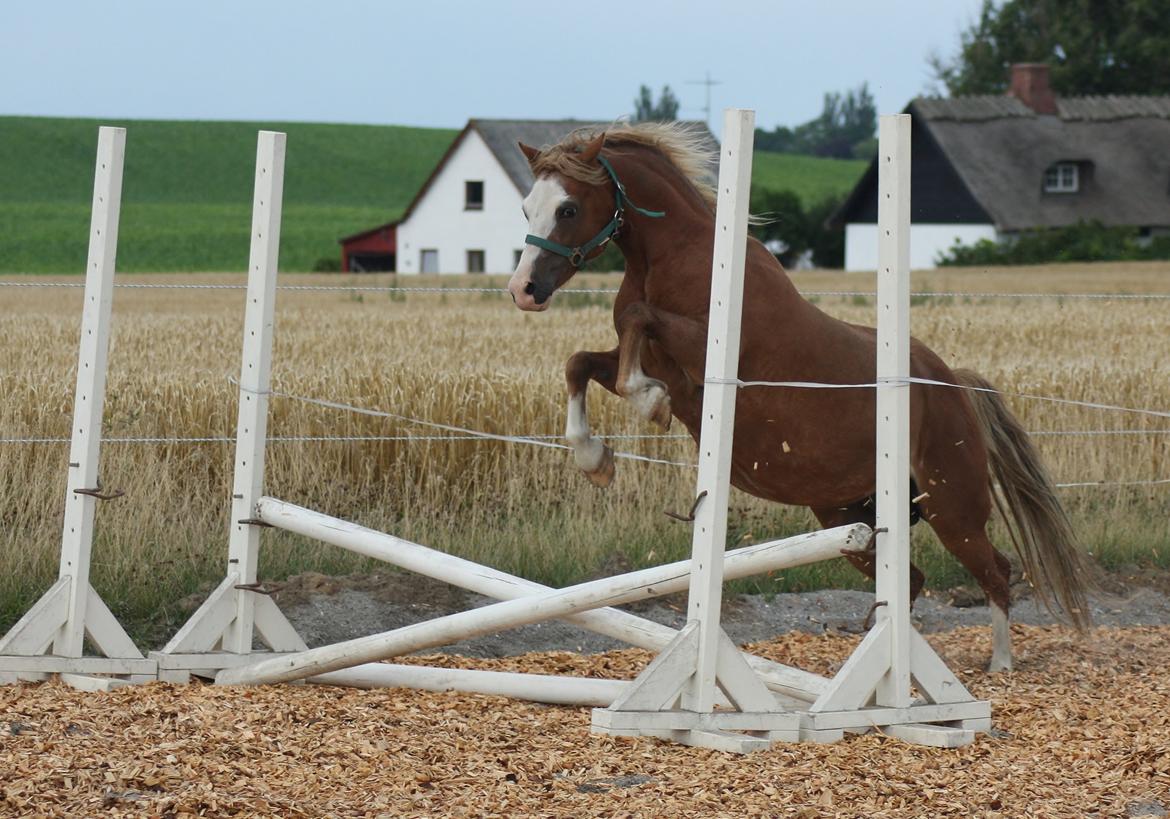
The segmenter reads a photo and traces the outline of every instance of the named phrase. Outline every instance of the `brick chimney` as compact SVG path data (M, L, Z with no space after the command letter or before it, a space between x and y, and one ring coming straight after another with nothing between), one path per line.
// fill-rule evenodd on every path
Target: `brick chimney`
M1007 94L1015 97L1038 114L1054 115L1058 113L1055 97L1049 85L1049 67L1042 63L1018 63L1011 66L1010 87Z

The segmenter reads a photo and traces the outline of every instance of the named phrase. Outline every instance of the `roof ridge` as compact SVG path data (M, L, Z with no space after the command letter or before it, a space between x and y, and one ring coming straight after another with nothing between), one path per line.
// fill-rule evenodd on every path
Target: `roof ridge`
M1137 94L1112 94L1056 97L1057 117L1064 121L1104 121L1133 118L1149 118L1170 119L1170 94L1145 95ZM1009 118L1032 118L1040 116L1018 99L1009 95L964 95L956 97L915 97L907 107L908 111L912 106L925 120L982 121Z

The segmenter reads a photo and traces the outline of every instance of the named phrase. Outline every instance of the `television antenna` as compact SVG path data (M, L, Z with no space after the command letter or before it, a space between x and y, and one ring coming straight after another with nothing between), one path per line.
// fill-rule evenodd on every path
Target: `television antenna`
M704 80L686 81L689 85L705 85L705 105L703 109L706 123L710 128L711 100L711 90L712 86L722 84L722 81L712 79L709 71L706 71Z

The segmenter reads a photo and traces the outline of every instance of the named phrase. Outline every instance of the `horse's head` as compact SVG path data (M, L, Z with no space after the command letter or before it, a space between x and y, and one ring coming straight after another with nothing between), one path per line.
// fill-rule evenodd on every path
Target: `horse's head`
M529 227L526 244L508 288L517 306L525 311L541 311L548 308L552 294L569 280L586 261L599 255L620 225L619 208L615 209L615 191L610 185L585 182L554 170L542 169L540 150L520 143L520 147L536 175L535 183L522 205ZM606 133L601 133L580 147L569 160L585 168L595 167L604 175L599 162Z

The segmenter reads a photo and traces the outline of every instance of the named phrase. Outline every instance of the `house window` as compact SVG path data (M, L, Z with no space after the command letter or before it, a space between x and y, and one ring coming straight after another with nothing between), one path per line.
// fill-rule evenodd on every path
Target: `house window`
M420 252L420 273L435 273L439 272L438 249L422 249Z
M467 250L467 273L483 273L485 270L485 250Z
M482 210L484 198L484 181L465 181L465 210Z
M514 256L513 267L514 269L518 267L523 253L523 250L518 249L514 251Z
M1079 173L1078 165L1073 162L1059 162L1047 167L1044 176L1044 191L1048 193L1076 193L1079 189Z

